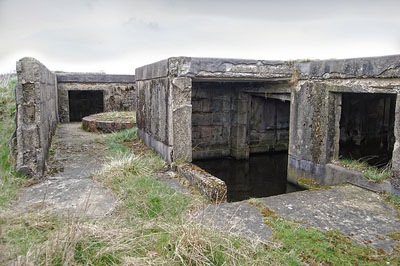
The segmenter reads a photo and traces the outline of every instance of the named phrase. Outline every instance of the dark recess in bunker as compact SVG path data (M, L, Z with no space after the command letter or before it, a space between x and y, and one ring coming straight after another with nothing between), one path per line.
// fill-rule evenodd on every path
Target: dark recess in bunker
M264 82L255 83L247 82L194 82L192 89L192 139L194 163L225 182L227 186L227 200L231 202L243 200L255 197L265 197L299 190L295 186L287 182L287 172L289 133L290 107L289 95L281 85ZM275 93L270 90L270 86L275 86Z
M396 95L392 94L377 94L355 93L342 93L342 107L340 125L339 157L344 158L364 161L371 165L382 167L391 161L394 144L394 124Z
M288 150L289 134L290 106L290 102L271 98L257 97L251 97L251 104L249 130L250 153L257 153L271 151L281 151Z
M194 163L208 172L224 181L227 186L227 200L230 202L245 200L253 197L257 198L261 197L265 197L292 192L301 190L287 181L287 161L288 157L287 152L276 152L271 153L257 154L253 155L247 160L237 160L231 157L216 159L199 160Z
M69 101L70 122L78 121L81 121L83 117L93 114L100 113L104 111L103 91L68 91Z

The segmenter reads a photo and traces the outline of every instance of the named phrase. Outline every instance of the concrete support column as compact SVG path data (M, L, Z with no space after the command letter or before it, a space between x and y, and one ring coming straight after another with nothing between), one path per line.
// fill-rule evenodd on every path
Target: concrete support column
M183 160L187 162L192 162L192 112L191 97L192 79L183 77L179 77L172 79L170 87L172 91L172 105L173 139L173 155L172 157L173 161L179 160Z
M391 180L392 185L397 186L395 187L400 187L400 94L397 94L395 112L394 134L395 140L393 152L392 157L392 169L393 177Z
M250 151L249 150L249 144L247 139L248 135L249 119L250 95L245 94L240 92L238 99L234 101L233 111L234 110L233 114L234 116L231 131L231 156L237 159L248 159Z

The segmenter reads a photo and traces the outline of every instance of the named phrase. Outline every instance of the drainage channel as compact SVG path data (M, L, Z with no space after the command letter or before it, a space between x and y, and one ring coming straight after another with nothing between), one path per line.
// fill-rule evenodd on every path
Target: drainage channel
M244 200L251 198L256 198L265 197L303 190L288 182L287 181L287 165L288 157L287 152L268 153L252 155L248 160L237 160L230 157L215 159L209 159L197 160L192 163L196 165L225 182L227 186L227 201L232 202Z

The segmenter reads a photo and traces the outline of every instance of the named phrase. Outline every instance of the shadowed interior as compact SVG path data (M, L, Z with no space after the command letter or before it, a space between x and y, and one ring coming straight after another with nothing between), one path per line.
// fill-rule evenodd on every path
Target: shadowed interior
M97 90L99 91L68 91L69 101L69 105L70 121L72 122L77 121L81 121L83 117L98 113L104 112L104 108L103 91Z

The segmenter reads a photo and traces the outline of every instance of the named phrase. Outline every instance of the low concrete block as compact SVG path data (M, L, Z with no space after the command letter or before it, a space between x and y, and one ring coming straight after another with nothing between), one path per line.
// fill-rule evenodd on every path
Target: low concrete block
M225 182L210 174L197 166L190 163L185 163L177 165L177 171L187 178L194 187L199 190L201 194L207 197L210 201L215 202L226 202L227 198L227 187Z
M393 194L400 195L400 189L397 188L391 185L389 181L385 180L379 183L366 178L363 173L356 171L351 170L344 167L333 164L327 164L325 169L326 169L325 177L323 182L328 185L335 185L346 182L369 190L377 192L388 192Z

